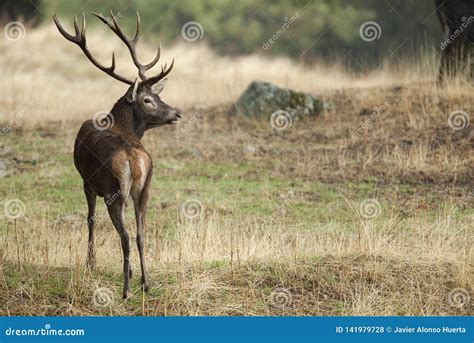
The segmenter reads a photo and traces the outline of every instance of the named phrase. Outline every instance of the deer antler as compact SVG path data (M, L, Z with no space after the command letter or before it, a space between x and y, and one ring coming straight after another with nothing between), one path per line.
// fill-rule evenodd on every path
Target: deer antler
M166 62L164 68L162 65L161 70L162 71L158 74L143 81L142 84L152 85L157 82L161 80L168 75L171 71L174 65L174 57L168 69L165 67L167 66Z
M140 36L140 17L138 11L136 12L137 20L136 30L134 38L131 40L127 39L127 38L119 26L116 18L111 9L110 14L112 19L112 23L106 18L101 14L95 13L91 13L98 18L104 23L124 42L128 49L131 55L133 61L139 72L139 76L141 80L146 80L145 72L154 66L159 61L161 49L159 44L157 54L153 60L149 63L145 65L139 62L137 57L136 50L136 46L139 40Z
M56 15L53 16L54 21L56 26L61 34L68 40L78 45L84 53L89 60L98 68L114 78L127 84L131 85L135 82L126 78L116 73L115 72L115 57L113 52L112 55L112 61L110 67L106 67L102 65L95 59L87 48L85 32L86 25L85 16L82 12L82 26L80 30L78 25L76 15L74 18L74 22L75 34L74 36L66 32L60 23Z
M98 18L112 30L126 45L131 55L133 62L138 69L139 76L143 84L151 85L159 81L169 74L173 67L174 63L174 58L169 68L166 68L166 64L161 68L161 72L156 75L149 78L146 77L145 72L152 68L159 60L161 52L161 48L159 44L155 58L148 64L143 64L138 61L136 50L136 46L140 37L140 17L138 11L136 12L137 18L136 32L133 39L128 39L119 26L117 20L112 11L109 11L113 22L111 22L101 14L95 13L91 13ZM112 55L112 64L108 68L101 65L90 53L86 46L85 29L85 16L83 12L83 21L81 30L79 30L76 17L74 17L74 24L76 35L72 36L65 31L59 22L56 15L53 16L54 21L61 34L68 40L78 45L91 62L97 67L114 78L130 85L134 84L134 81L125 78L119 75L114 72L115 66L115 61L114 52Z

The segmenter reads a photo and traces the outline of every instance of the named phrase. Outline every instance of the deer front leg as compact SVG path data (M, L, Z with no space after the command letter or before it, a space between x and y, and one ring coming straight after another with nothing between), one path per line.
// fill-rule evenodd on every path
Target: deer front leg
M89 232L88 243L87 261L86 263L88 267L92 270L94 269L96 262L95 254L94 237L95 216L96 200L96 192L88 185L84 182L84 190L87 201L88 207L87 223Z
M124 201L117 201L112 204L108 206L108 211L111 218L113 224L119 234L121 240L121 244L123 253L123 268L124 280L123 295L123 299L129 298L131 294L130 289L130 279L131 269L129 257L130 251L129 235L125 227L124 214Z

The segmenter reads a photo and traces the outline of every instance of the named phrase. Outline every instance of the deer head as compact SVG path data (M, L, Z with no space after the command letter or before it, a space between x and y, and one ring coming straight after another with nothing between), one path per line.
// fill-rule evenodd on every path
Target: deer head
M138 12L136 13L137 19L136 31L133 39L128 39L118 25L117 19L110 10L111 21L103 16L102 14L92 13L111 29L124 43L127 47L131 55L134 65L137 66L139 79L132 80L120 75L115 72L115 56L112 52L112 61L110 67L106 67L101 64L95 59L87 48L85 32L86 24L84 12L82 15L82 25L80 29L75 15L74 20L75 36L66 32L60 23L56 15L53 16L54 21L60 33L68 40L78 45L92 64L113 78L129 85L129 88L124 96L127 102L133 109L134 115L138 117L139 121L145 123L146 127L144 129L175 123L181 118L180 112L162 101L159 96L166 83L166 77L172 69L174 64L174 58L168 69L166 63L159 73L151 77L147 77L145 73L154 66L159 61L161 49L159 44L155 58L149 64L143 64L138 61L136 50L136 46L140 37L140 17Z

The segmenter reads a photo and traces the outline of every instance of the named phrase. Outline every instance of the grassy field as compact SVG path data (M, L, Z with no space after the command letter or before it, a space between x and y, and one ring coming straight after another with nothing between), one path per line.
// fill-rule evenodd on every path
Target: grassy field
M474 288L473 258L474 196L474 131L472 126L456 131L447 122L452 111L474 112L473 86L460 80L440 89L423 74L394 66L370 75L354 76L335 68L292 69L289 61L267 61L251 56L236 60L234 65L247 68L237 76L227 69L230 59L213 57L217 70L199 79L201 67L191 62L193 57L210 54L203 46L191 50L184 61L177 59L176 78L170 76L170 88L162 96L170 103L186 109L182 125L148 131L142 142L155 160L146 234L146 254L152 290L142 295L139 284L139 258L134 245L132 251L134 297L126 301L120 299L122 283L120 242L102 203L98 204L97 269L91 273L85 267L87 233L85 218L86 206L80 178L72 163L72 146L81 121L98 111L110 108L123 89L106 86L114 83L93 70L72 46L65 48L60 40L53 62L36 53L28 62L18 49L2 45L0 51L10 65L2 81L1 128L8 128L0 137L0 160L6 168L0 176L0 199L5 211L1 212L0 233L1 246L0 315L473 315L474 304L470 297ZM319 117L294 122L287 130L274 131L269 122L255 122L236 115L231 103L253 78L261 78L314 93L330 104ZM57 38L46 28L27 35L19 44L32 45ZM132 242L135 237L132 205L126 212ZM43 88L28 83L25 75L46 81ZM62 69L68 62L75 61L71 69ZM262 64L273 63L262 73ZM186 99L181 93L190 84ZM170 50L179 55L181 46Z

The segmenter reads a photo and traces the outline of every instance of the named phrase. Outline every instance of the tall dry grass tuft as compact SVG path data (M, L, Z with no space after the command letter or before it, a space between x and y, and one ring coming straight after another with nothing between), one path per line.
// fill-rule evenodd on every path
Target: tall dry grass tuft
M385 258L394 258L408 262L427 263L445 262L450 263L464 263L471 252L470 247L464 245L464 241L469 233L468 223L452 219L452 209L446 209L434 218L417 217L404 219L395 208L384 220L368 221L361 218L355 203L348 203L357 219L352 223L345 225L336 221L302 228L297 225L289 225L279 222L265 222L258 218L221 216L218 212L210 214L203 220L193 220L181 219L176 222L172 237L163 237L161 230L153 228L156 218L152 219L147 238L147 254L152 265L159 267L163 262L170 263L176 262L187 264L220 261L237 264L262 261L292 260L296 263L301 259L329 256L337 258L352 255L361 255ZM4 238L3 257L7 260L16 260L19 265L43 265L51 267L74 267L77 262L83 259L87 244L87 239L80 221L83 217L79 215L65 219L62 224L47 217L38 218L34 221L21 220L15 226L8 225L9 229ZM111 228L107 216L102 216L99 223L97 240L99 264L104 268L116 266L121 250L116 234ZM127 222L131 232L131 239L135 237L133 217ZM133 260L138 264L138 256L133 256ZM453 233L450 226L454 226L458 229Z

